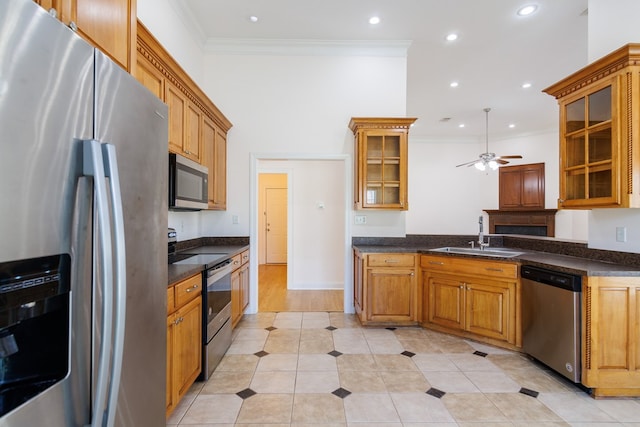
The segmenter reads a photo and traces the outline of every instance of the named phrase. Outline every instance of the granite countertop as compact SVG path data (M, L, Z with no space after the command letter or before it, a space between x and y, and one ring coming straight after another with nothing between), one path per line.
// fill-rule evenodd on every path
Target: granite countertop
M507 261L536 266L572 274L587 276L640 276L640 267L614 263L567 255L516 248L503 247L501 248L521 252L521 255L508 258L479 255L468 255L433 251L436 247L392 245L360 245L354 244L353 248L363 253L415 253L448 256L488 259L499 261Z
M218 263L231 258L249 248L249 245L208 245L179 251L178 254L224 254L225 257L217 259L215 263ZM201 272L210 266L203 264L168 264L168 285L170 286L178 282Z

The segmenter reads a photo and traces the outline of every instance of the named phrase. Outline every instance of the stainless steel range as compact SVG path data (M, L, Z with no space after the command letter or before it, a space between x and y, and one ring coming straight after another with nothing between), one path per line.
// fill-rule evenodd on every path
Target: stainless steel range
M232 261L226 253L182 253L178 254L174 251L172 256L172 234L170 229L169 234L169 257L172 264L203 265L205 269L203 273L203 311L202 328L203 332L202 371L199 380L207 380L226 352L231 344L232 339L231 316L231 281ZM174 250L175 248L175 230L173 234Z

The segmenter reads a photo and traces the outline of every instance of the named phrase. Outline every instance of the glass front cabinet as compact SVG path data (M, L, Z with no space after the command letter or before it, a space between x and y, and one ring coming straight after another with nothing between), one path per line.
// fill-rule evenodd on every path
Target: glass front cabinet
M543 91L558 99L560 123L560 183L558 207L580 209L615 207L640 207L640 88L640 44L629 44L596 61Z
M357 118L353 117L348 126L353 132L355 137L354 158L355 162L354 167L355 174L354 185L354 208L360 209L408 210L407 191L407 169L408 131L415 118Z

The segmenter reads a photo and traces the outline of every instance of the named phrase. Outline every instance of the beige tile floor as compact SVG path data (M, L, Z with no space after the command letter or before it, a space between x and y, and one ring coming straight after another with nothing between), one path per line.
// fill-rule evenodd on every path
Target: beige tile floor
M226 356L207 382L196 382L168 420L167 426L193 427L268 426L322 427L515 426L633 426L640 427L640 399L595 400L563 378L519 354L419 328L362 328L354 316L341 313L305 312L247 314L234 332L234 340Z

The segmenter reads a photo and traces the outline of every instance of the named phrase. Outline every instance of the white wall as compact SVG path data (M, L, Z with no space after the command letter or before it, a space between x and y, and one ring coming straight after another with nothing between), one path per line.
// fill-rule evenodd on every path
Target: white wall
M588 56L590 62L603 56L630 42L640 43L640 25L638 25L638 16L640 16L640 0L589 0L588 37ZM589 247L591 248L640 253L640 209L595 209L590 212L588 223ZM616 227L625 227L627 231L627 242L617 242L616 237ZM616 27L612 32L612 25Z
M224 212L208 212L202 214L202 231L206 236L249 235L248 219L250 203L248 191L250 180L250 155L273 154L281 153L285 159L293 155L316 156L343 154L351 156L353 149L353 136L347 125L352 116L404 116L406 101L406 59L401 57L341 56L222 55L208 54L204 62L208 79L204 89L234 125L229 134L228 143L228 210ZM231 215L239 215L240 223L236 226L231 226ZM397 224L397 233L404 235L404 220Z

